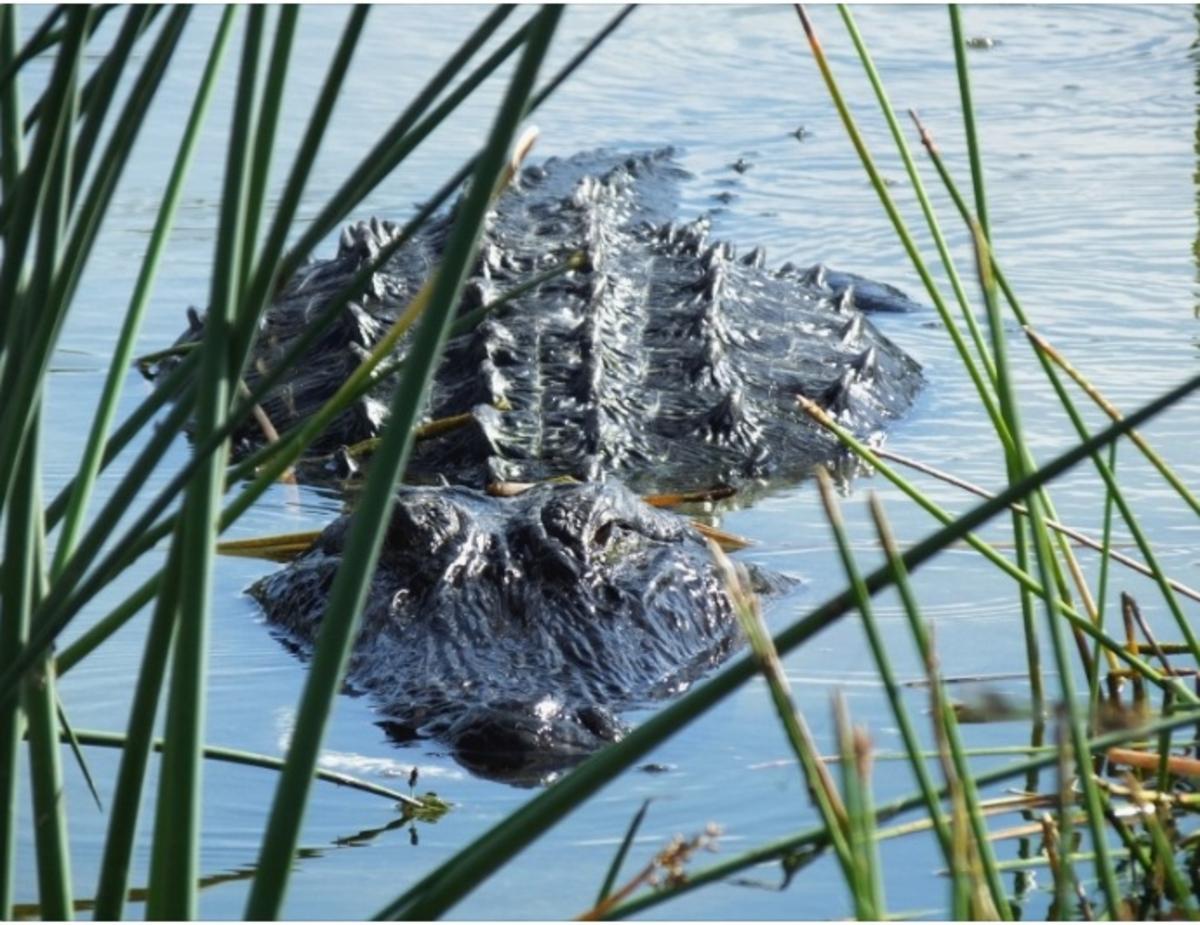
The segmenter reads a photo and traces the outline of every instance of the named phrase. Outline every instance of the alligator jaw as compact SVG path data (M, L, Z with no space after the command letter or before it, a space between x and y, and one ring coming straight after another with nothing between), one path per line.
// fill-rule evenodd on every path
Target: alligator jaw
M542 484L514 498L495 498L466 488L400 490L347 675L352 686L371 692L396 736L415 735L440 740L471 768L518 783L533 783L623 735L617 712L670 695L725 658L737 644L739 632L729 596L705 544L683 517L648 506L617 481L582 485ZM331 523L306 553L250 588L269 620L305 649L315 640L334 573L339 565L349 517Z

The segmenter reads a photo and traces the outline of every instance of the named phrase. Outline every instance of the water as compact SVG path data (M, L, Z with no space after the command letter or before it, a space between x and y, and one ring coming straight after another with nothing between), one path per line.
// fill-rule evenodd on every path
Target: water
M968 33L998 39L996 47L970 52L996 251L1036 326L1126 410L1196 371L1196 27L1190 7L1171 7L990 7L965 10ZM643 7L538 115L540 157L594 147L680 146L694 180L684 188L683 218L718 207L714 193L732 191L737 199L713 215L714 233L743 245L766 244L770 262L821 260L922 293L830 104L791 8ZM724 857L809 826L815 820L762 684L753 682L649 756L669 772L630 771L530 847L453 911L463 917L558 918L587 907L631 816L647 796L655 799L629 863L632 871L672 836L720 823ZM529 792L472 778L433 745L395 748L375 725L369 701L341 697L327 737L324 765L402 787L412 766L456 808L437 824L419 826L416 844L383 800L325 785L315 786L301 841L312 853L298 862L285 913L304 918L366 917L529 797ZM74 467L218 11L200 7L152 114L82 287L51 378L44 454L51 491ZM382 7L375 10L301 212L309 217L481 13L477 7ZM271 565L222 559L216 575L207 729L210 742L278 755L284 744L303 678L300 664L271 637L242 589ZM930 315L882 320L885 331L924 364L930 384L910 417L891 432L888 447L995 488L1005 480L996 443L947 338ZM1014 594L1006 580L968 551L952 550L919 572L916 590L935 627L945 675L1019 672L1025 660ZM918 107L965 189L967 172L945 10L931 7L866 8L855 13L897 108ZM233 69L228 67L139 346L151 351L177 336L187 304L203 304L216 220ZM839 570L811 484L776 491L722 523L757 543L742 556L805 579L799 590L770 608L771 625L781 628L840 588ZM276 777L265 771L208 763L201 870L218 881L200 895L204 918L239 917L255 855ZM848 618L785 659L796 697L824 748L831 749L830 692L839 688L880 749L898 747L859 626ZM723 884L690 894L655 914L693 918L841 917L850 909L834 863L825 857L806 869L786 891ZM363 211L401 219L481 142L502 84L494 81L373 194ZM79 728L122 729L144 630L137 620L64 680L61 694ZM1200 556L1200 526L1132 451L1122 453L1121 481L1169 572L1194 584ZM920 215L835 11L817 7L812 16L895 197L916 229ZM286 158L304 126L297 115L314 95L345 14L335 6L304 9L279 149ZM946 885L928 873L941 865L928 839L912 838L884 845L889 910L938 910ZM1030 443L1044 461L1073 439L1016 328L1008 331ZM319 527L338 510L337 498L280 486L235 527L237 536ZM864 568L878 561L863 502L868 490L880 492L902 541L917 540L934 526L883 479L861 479L843 500ZM104 824L70 759L66 762L77 895L92 895ZM1194 438L1200 418L1194 400L1145 429L1185 482L1200 485ZM1096 478L1082 468L1054 487L1061 520L1098 534L1102 499ZM562 62L614 12L591 6L567 11L548 66ZM909 679L921 674L895 599L884 595L878 609L898 671ZM1117 569L1113 588L1138 594L1151 622L1170 639L1169 616L1147 583ZM965 273L969 244L931 170L925 176ZM874 780L880 801L913 790L902 763L880 762ZM968 744L1014 744L1027 735L1020 723L966 728ZM136 585L143 572L108 590L72 627L77 633ZM88 759L105 798L111 793L117 753L90 749ZM22 840L18 865L22 900L36 898L30 846ZM972 503L955 488L922 482L939 504L962 511ZM147 880L147 841L135 854L134 884ZM746 874L768 886L781 880L777 865ZM125 412L147 392L130 373ZM924 726L925 695L915 689L909 705ZM990 688L1020 696L1020 682L997 680ZM754 165L742 176L727 166L741 156ZM181 441L164 472L187 457ZM997 522L986 534L1002 541L1007 523Z

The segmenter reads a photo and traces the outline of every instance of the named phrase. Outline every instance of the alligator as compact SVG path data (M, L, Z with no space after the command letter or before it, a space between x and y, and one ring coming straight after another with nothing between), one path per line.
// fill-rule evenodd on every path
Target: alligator
M874 328L863 313L911 310L915 305L898 289L821 266L767 268L762 247L739 256L729 243L709 240L708 219L673 224L682 170L670 149L633 155L592 152L527 168L494 208L459 311L476 313L582 250L587 266L545 281L493 310L476 327L450 340L431 387L428 416L464 425L418 443L406 473L408 480L481 486L498 481L534 482L565 475L586 481L611 472L641 490L796 479L838 452L837 442L796 406L799 394L819 403L860 436L873 435L908 408L923 383L919 365ZM365 283L365 288L263 403L266 415L280 432L309 417L337 390L419 290L439 261L457 210L432 219ZM249 385L274 364L327 301L401 231L391 222L374 219L344 229L336 257L311 263L295 274L266 313L246 378ZM357 462L339 448L359 445L380 433L395 380L386 376L337 418L311 448L318 463L300 468L308 479L351 475ZM236 435L235 456L256 447L264 438L252 421ZM199 338L204 319L193 311L184 340Z
M384 727L399 741L425 736L444 743L461 763L477 773L518 784L540 783L623 733L619 712L676 694L735 649L739 628L727 588L703 539L683 516L651 507L618 481L608 479L584 484L543 483L514 498L497 498L467 487L400 487L346 677L351 688L371 693L380 709ZM331 523L306 552L250 588L271 622L304 652L314 641L341 556L351 514ZM763 571L751 571L752 584L758 591L781 591L787 580Z
M374 695L395 738L433 737L476 771L516 782L534 782L621 735L620 712L677 692L728 655L738 639L732 604L706 547L684 517L647 506L636 493L726 485L750 486L799 478L837 453L837 443L800 411L796 396L807 396L861 436L871 437L910 406L923 381L919 365L878 331L863 313L911 310L915 305L893 287L818 266L768 268L760 247L743 254L710 237L707 219L673 224L683 171L670 150L631 155L592 152L526 169L494 205L459 313L483 319L450 341L431 386L427 418L460 424L416 444L398 498L348 672L351 685ZM262 405L279 431L305 420L335 392L418 292L440 260L456 211L451 208L402 245ZM266 314L245 379L253 386L336 293L401 232L390 222L373 220L346 228L335 257L309 263L289 281ZM304 648L314 640L349 522L348 515L332 523L309 550L250 589L273 624ZM380 433L394 379L384 375L321 436L303 473L345 478L357 459L345 449ZM500 482L536 485L516 498L494 498L483 490ZM234 453L247 453L262 442L253 423L237 434ZM549 273L582 251L587 259L568 272ZM184 340L198 338L204 320L196 313ZM781 579L759 574L760 585L778 587Z

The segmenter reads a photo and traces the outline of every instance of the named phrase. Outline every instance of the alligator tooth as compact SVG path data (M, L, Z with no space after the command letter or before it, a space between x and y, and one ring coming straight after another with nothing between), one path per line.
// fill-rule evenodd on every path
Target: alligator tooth
M759 246L753 249L741 258L741 263L749 267L760 268L764 266L766 261L766 252L764 247Z
M827 278L827 267L823 264L819 263L814 265L802 274L802 282L806 285L825 291L829 289Z

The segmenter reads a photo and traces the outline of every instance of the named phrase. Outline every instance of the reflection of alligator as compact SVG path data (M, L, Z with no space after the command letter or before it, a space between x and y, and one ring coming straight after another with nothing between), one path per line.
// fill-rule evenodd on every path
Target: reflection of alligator
M448 744L468 767L516 782L535 782L621 735L614 711L677 693L702 672L721 661L736 643L737 625L729 598L704 543L683 518L649 507L618 482L605 481L579 485L545 484L503 501L467 488L408 488L400 490L348 673L351 685L373 692L395 737L432 736ZM342 552L349 517L331 523L307 552L251 588L271 619L304 645L313 641Z
M462 311L477 309L583 249L589 267L544 281L450 342L432 388L429 416L466 418L467 424L417 445L407 475L413 481L448 480L468 487L403 489L371 591L349 677L377 696L398 735L431 735L450 744L466 762L527 780L619 735L613 712L675 691L727 654L737 633L729 602L702 544L679 517L651 509L605 474L613 473L640 490L792 478L832 455L836 445L795 407L797 394L816 399L859 434L871 434L908 407L922 382L918 365L866 322L861 310L904 310L912 304L892 288L828 270L766 269L760 249L737 258L730 246L706 241L707 224L669 225L681 171L667 151L632 157L586 154L527 170L492 215ZM397 252L263 407L279 430L311 415L337 388L436 267L454 212L435 221ZM313 316L397 231L393 225L374 221L347 229L336 258L306 266L267 314L248 381L275 361ZM309 552L253 588L272 621L306 642L313 638L340 555L346 519L334 523ZM315 450L326 453L373 436L383 424L386 381L337 419ZM561 474L583 479L583 487L542 486L519 498L500 501L472 490L495 481L541 481ZM239 434L241 452L255 444L256 431Z
M708 242L705 220L682 226L668 224L682 171L665 151L631 157L590 153L528 169L493 212L463 310L479 307L582 248L590 255L590 268L544 282L450 343L434 383L428 412L437 419L470 413L468 425L418 445L407 475L418 481L438 476L476 486L495 480L533 481L564 473L588 480L609 471L642 488L657 484L679 487L796 476L833 453L836 444L795 406L798 393L829 407L859 434L871 433L908 407L922 381L917 364L876 331L858 310L904 310L913 304L893 288L823 268L766 270L761 248L737 258L729 245ZM416 292L438 261L454 213L432 221L390 261L263 407L279 430L311 415L336 389ZM337 257L300 270L268 313L247 380L276 360L313 315L398 229L374 220L345 230ZM341 415L314 449L325 453L376 435L385 419L389 380ZM253 424L239 434L243 448L260 438Z

